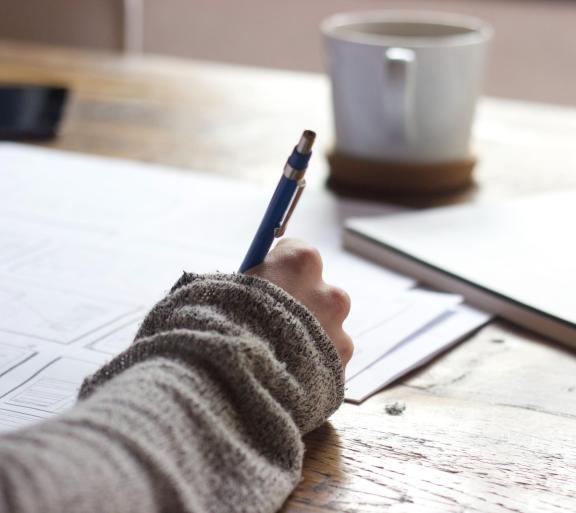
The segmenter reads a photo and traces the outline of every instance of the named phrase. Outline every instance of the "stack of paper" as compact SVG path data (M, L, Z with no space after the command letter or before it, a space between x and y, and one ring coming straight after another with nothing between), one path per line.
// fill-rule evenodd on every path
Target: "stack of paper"
M0 147L1 188L0 219L0 430L13 429L59 412L72 405L82 378L129 345L147 310L172 286L183 270L198 272L237 270L270 196L271 190L202 174L178 171L144 164L91 157L4 143ZM486 315L461 305L460 296L420 290L413 281L339 250L342 221L350 215L383 214L391 209L338 200L326 193L305 193L289 227L288 234L308 240L322 250L326 280L347 289L352 298L353 308L345 326L355 341L356 353L347 370L347 398L357 402L424 362L488 320Z

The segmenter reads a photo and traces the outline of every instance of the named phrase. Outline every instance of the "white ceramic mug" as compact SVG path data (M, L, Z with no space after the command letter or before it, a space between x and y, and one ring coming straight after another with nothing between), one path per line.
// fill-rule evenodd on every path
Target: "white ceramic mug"
M439 163L469 158L471 129L477 100L481 90L486 50L493 32L488 24L476 18L445 13L379 11L337 14L323 21L322 28L326 43L332 86L337 153L390 162L415 163Z

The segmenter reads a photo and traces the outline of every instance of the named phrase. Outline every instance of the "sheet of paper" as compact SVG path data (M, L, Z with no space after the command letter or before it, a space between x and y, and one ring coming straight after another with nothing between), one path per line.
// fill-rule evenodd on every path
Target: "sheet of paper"
M361 310L365 316L368 312L370 322L366 324L366 329L351 330L350 334L355 342L355 349L354 354L346 369L346 380L351 379L379 358L407 339L413 334L440 317L462 301L461 296L417 290L410 290L366 306Z
M1 342L7 337L0 333L0 365L4 362L8 368L0 369L0 432L16 429L49 417L63 411L75 402L82 380L89 374L95 371L108 359L108 355L80 346L76 347L53 345L43 340L32 342L11 338L10 343Z
M418 367L423 365L442 352L454 345L465 335L479 328L490 320L490 315L465 305L460 305L424 327L395 348L388 352L372 363L360 373L346 382L345 398L352 402L360 402L393 382L402 376Z
M2 404L8 407L13 407L17 410L35 412L40 415L57 413L64 410L75 402L78 390L85 376L98 369L98 364L77 359L67 358L57 358L51 362L39 372L3 397Z
M8 372L15 367L35 355L35 351L33 347L20 346L3 342L0 338L0 376Z
M109 355L114 355L118 354L129 347L135 336L142 320L141 318L136 318L121 326L103 335L87 346L88 348Z
M0 332L14 333L59 344L70 344L101 327L109 324L138 310L138 306L134 304L120 303L112 299L87 295L73 291L59 289L55 287L43 287L4 275L0 276Z
M130 344L146 311L163 296L184 270L192 272L236 271L270 196L270 189L198 173L184 172L146 164L93 157L10 144L0 144L1 191L0 216L0 430L10 430L58 413L71 404L83 378ZM399 210L395 207L338 199L325 192L306 192L290 224L289 235L310 241L322 250L326 280L347 289L352 298L352 311L345 325L356 341L356 354L347 375L356 381L374 361L406 341L413 332L438 319L460 301L457 296L418 290L414 281L340 250L340 228L344 219L356 215L381 215ZM422 346L421 361L431 352ZM397 373L402 373L407 363L400 361Z

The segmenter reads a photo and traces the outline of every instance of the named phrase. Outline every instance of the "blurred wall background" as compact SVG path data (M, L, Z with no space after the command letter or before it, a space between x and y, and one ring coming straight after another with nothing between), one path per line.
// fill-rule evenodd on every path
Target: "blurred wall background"
M484 18L496 27L496 37L492 50L486 89L488 94L511 98L576 105L576 0L243 0L0 0L0 39L13 39L62 45L149 52L251 65L314 71L323 70L322 44L318 29L321 19L337 11L368 9L421 9L459 12Z

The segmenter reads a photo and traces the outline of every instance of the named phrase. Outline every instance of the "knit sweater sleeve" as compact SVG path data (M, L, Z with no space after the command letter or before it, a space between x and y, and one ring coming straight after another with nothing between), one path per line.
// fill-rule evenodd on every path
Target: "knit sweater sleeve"
M166 297L153 308L144 321L132 346L84 382L77 405L58 418L0 437L0 510L15 513L84 513L273 512L279 509L300 479L303 457L302 435L321 425L343 400L343 372L337 352L323 330L307 309L279 288L260 278L238 275L184 275Z

